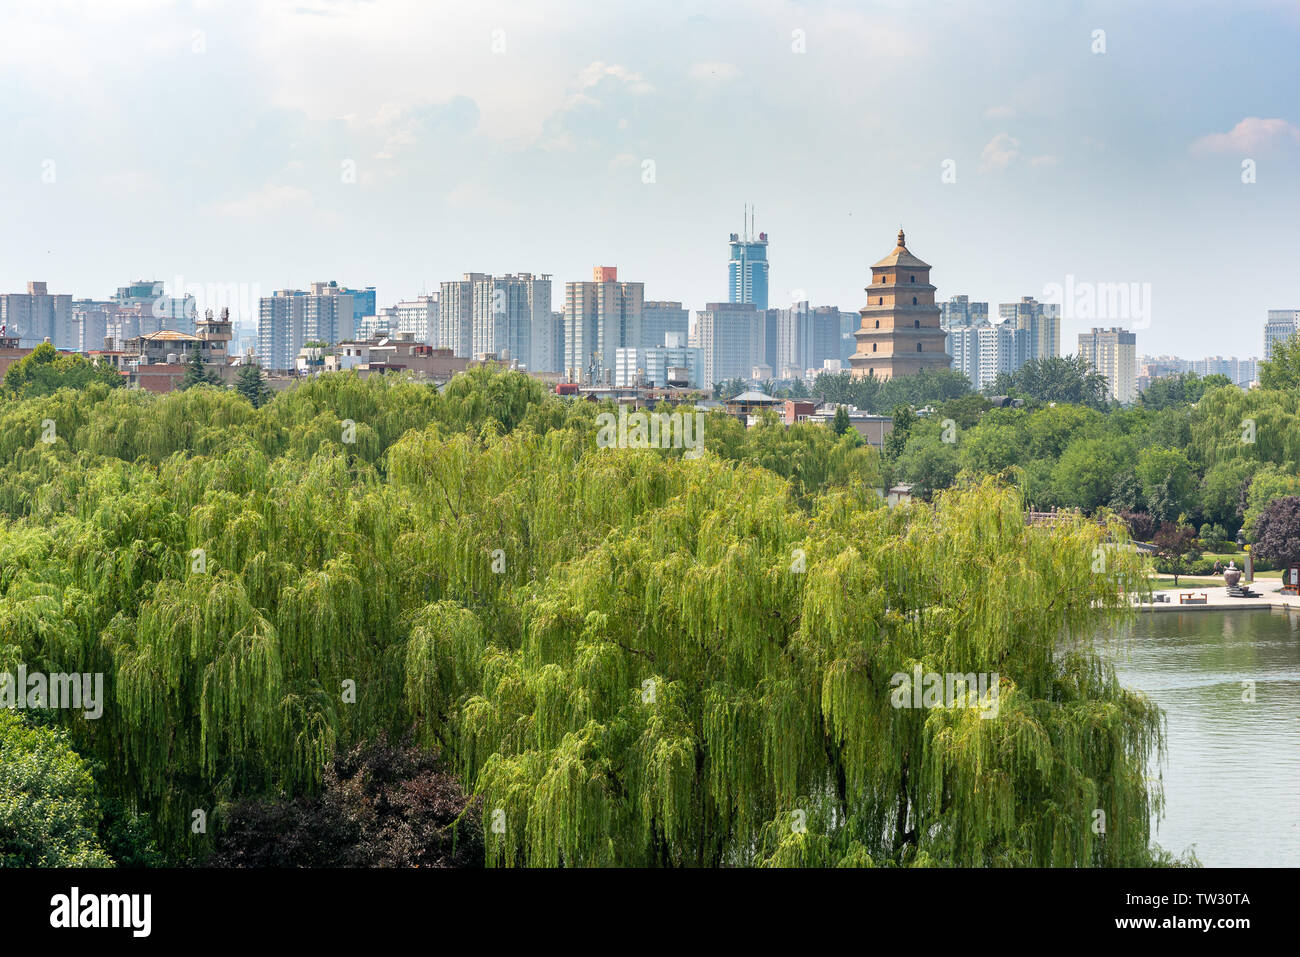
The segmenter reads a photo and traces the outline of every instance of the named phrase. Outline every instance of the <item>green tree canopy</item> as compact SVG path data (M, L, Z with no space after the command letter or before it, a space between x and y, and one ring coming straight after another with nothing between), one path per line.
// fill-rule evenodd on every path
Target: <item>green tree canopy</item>
M38 345L26 356L9 366L4 375L4 386L9 393L22 397L49 395L61 388L81 389L93 383L100 383L112 387L121 387L124 383L123 375L103 360L93 362L79 354L59 353L49 342Z
M1194 371L1159 378L1153 381L1148 388L1142 391L1139 401L1142 406L1156 410L1179 405L1194 405L1208 391L1218 388L1234 386L1231 380L1219 373L1200 378Z
M1157 521L1170 522L1191 510L1197 485L1194 470L1185 453L1175 448L1143 448L1139 454L1135 471L1148 509Z
M904 404L917 408L945 402L972 394L972 385L963 373L951 369L923 371L915 375L904 376L883 380L874 376L854 377L851 372L823 373L816 378L811 392L826 401L847 404L873 414L889 414L898 406Z
M1259 382L1262 389L1295 392L1300 391L1300 336L1293 335L1286 340L1274 343L1270 359L1261 363L1259 367Z
M1117 478L1134 461L1133 449L1127 440L1121 437L1108 437L1104 439L1081 438L1071 443L1057 461L1052 474L1052 482L1058 505L1076 507L1091 511L1109 502Z
M832 424L833 431L838 435L844 435L851 427L851 421L845 405L837 405L835 415Z
M1256 526L1259 519L1270 504L1277 499L1300 495L1300 474L1295 467L1269 464L1259 468L1255 471L1247 490L1245 507L1243 514L1243 525L1248 535L1254 538L1258 533Z
M1011 394L1046 402L1065 402L1099 408L1105 407L1108 401L1108 385L1105 377L1079 354L1064 357L1054 356L1027 361L1016 373L1000 373L986 391L995 395Z
M255 408L260 408L275 394L267 382L260 366L254 363L248 363L241 368L235 379L235 388L238 393L244 396Z
M65 731L32 725L15 711L0 708L0 867L105 867L113 865L98 839L99 809L95 800L95 785L87 765L72 748Z
M206 363L197 349L191 349L187 354L184 360L184 372L181 380L177 386L177 390L184 390L200 385L209 385L222 387L223 383L220 373Z
M874 494L879 458L855 433L766 421L748 430L721 414L705 419L705 450L599 448L593 404L550 397L535 379L486 367L454 378L444 391L402 378L329 374L303 382L256 409L234 392L199 388L162 395L94 387L0 405L0 628L7 654L36 670L103 672L108 706L99 721L59 713L79 748L103 768L102 788L141 807L168 853L184 858L211 847L188 829L191 810L320 794L330 763L362 741L414 732L482 802L486 862L501 865L929 864L1083 866L1151 863L1150 820L1161 798L1145 769L1160 746L1159 710L1121 685L1093 641L1133 612L1122 586L1142 588L1144 569L1118 521L1071 519L1054 528L1027 525L1021 491L987 480L890 510ZM898 707L896 679L923 673L1000 676L995 719L951 698ZM57 441L41 441L43 421L57 422ZM1106 811L1106 833L1092 830L1094 810Z

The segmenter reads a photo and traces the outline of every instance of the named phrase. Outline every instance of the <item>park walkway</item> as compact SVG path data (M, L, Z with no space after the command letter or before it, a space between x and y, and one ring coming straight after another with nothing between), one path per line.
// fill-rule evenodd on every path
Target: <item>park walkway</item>
M1226 586L1182 586L1178 588L1153 589L1153 596L1162 594L1168 596L1168 602L1155 602L1141 605L1142 609L1160 612L1211 610L1236 610L1254 608L1273 608L1300 611L1300 595L1284 594L1280 591L1281 584L1279 579L1257 578L1249 587L1260 593L1259 598L1235 598L1228 595ZM1199 598L1203 593L1207 599L1206 604L1179 604L1180 594L1192 593Z

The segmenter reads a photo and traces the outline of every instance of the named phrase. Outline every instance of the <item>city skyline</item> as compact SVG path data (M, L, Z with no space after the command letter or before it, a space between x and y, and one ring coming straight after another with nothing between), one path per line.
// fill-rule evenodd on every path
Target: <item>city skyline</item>
M1025 4L990 11L949 4L857 10L835 3L733 5L716 3L595 11L569 2L431 12L415 2L254 4L238 11L140 0L110 16L59 2L6 11L0 24L0 115L13 135L0 174L15 229L0 242L0 289L20 291L30 279L78 296L101 296L131 276L259 286L263 295L330 276L378 287L385 302L408 300L467 270L546 273L569 282L605 261L646 282L649 297L680 300L693 311L728 298L720 256L746 202L757 207L755 227L770 236L770 306L807 301L857 310L880 242L902 225L935 264L936 294L1010 303L1068 282L1148 284L1152 312L1139 332L1145 352L1240 353L1223 338L1247 338L1256 353L1260 317L1296 305L1289 209L1300 207L1300 119L1294 113L1300 16L1292 6L1260 1L1177 19L1166 2L1135 10L1095 3L1062 15ZM1249 249L1257 266L1248 284L1203 284L1205 261L1222 249ZM1062 319L1064 343L1094 326L1126 325L1113 316ZM925 123L907 122L912 100L925 105ZM909 89L908 105L883 95L900 83Z
M49 290L46 281L27 280L26 291L0 292L0 306L12 299L20 299L36 288L51 301L62 301L49 320L55 335L44 334L60 349L85 352L100 349L102 336L79 326L106 304L124 304L135 312L124 311L108 322L102 315L98 321L110 337L122 341L148 324L148 328L189 331L205 312L228 311L236 329L250 329L252 339L257 341L266 310L263 304L278 297L308 295L307 290L292 286L276 289L267 297L259 287L219 288L204 293L175 289L164 281L139 279L118 287L112 296L98 297ZM308 289L329 287L354 299L353 333L335 338L372 338L377 329L380 336L414 334L416 339L434 345L445 345L439 297L458 282L441 281L441 290L385 304L372 285L356 290L332 280L307 283ZM945 348L955 368L964 369L967 346L958 343L956 333L986 331L993 333L1025 325L1015 317L1029 303L1040 312L1046 307L1053 323L1047 335L1050 347L1016 349L1015 368L1030 358L1072 354L1061 346L1059 304L1037 302L1030 296L1021 297L1020 302L998 303L999 319L989 319L989 301L975 301L965 293L935 302L944 309L943 330L949 334ZM1292 335L1300 325L1300 309L1269 309L1263 328L1263 346L1255 355L1247 340L1238 339L1242 362L1267 359L1272 341ZM857 317L858 310L800 300L784 308L770 307L766 312L797 315L832 310L845 317ZM497 274L466 272L461 283L473 279L513 282L517 280L572 283L546 274ZM1199 356L1157 351L1144 345L1136 357L1151 359L1177 358L1190 364L1224 359L1222 351ZM715 305L710 302L698 309L689 308L679 300L645 300L647 308L668 307L680 310L692 330L698 317ZM563 328L564 311L549 313L546 302L540 302L531 322L547 318L557 331ZM13 316L0 307L0 323L8 325L10 334L32 321L20 312ZM22 327L22 339L34 344L42 338ZM455 351L469 355L486 350L467 347ZM948 308L960 310L954 321L948 318ZM551 332L542 325L536 333L550 338ZM549 370L553 364L545 359L538 368ZM1093 326L1080 332L1079 336L1103 327ZM1281 330L1283 316L1287 321L1287 332ZM514 336L514 319L508 321ZM613 270L616 275L617 267L593 267ZM1124 332L1136 332L1130 328L1120 326ZM852 338L845 325L844 337ZM984 309L977 315L966 311ZM643 340L641 348L652 344Z
M178 275L173 281L140 278L132 281L126 287L118 286L112 296L99 297L78 292L54 291L50 295L71 299L74 309L79 303L107 301L120 298L128 291L151 287L154 297L166 307L154 314L159 318L169 317L187 320L186 328L206 310L229 309L235 326L260 324L260 300L285 292L303 292L303 288L326 284L338 285L337 280L277 285L269 294L259 284L235 283L184 284ZM1141 311L1150 308L1150 290L1139 290L1137 283L1069 283L1064 287L1064 301L1037 302L1038 306L1055 307L1054 349L1042 350L1043 354L1069 354L1061 348L1062 316L1070 316L1069 308L1081 287L1104 310L1108 296L1113 309L1117 291L1123 308L1131 300L1138 312L1136 325L1121 324L1117 327L1133 333L1148 327L1150 316ZM418 294L380 296L373 284L362 289L339 287L358 299L355 316L359 333L361 318L382 319L402 307L431 297L436 301L449 282L442 279L431 293L423 288ZM1033 295L1024 295L1010 301L973 298L967 291L936 298L936 303L943 306L960 302L986 306L995 301L998 305L998 319L991 319L986 314L982 321L996 329L1014 321L1017 307L1036 301ZM729 248L733 251L728 262L727 299L710 299L696 307L681 299L673 301L685 307L693 326L696 315L706 311L716 301L735 303L742 300L736 290L736 236L733 232L729 237ZM1278 335L1268 330L1279 317L1288 317L1294 330L1300 309L1268 308L1259 358L1267 358L1271 341ZM837 303L821 303L805 298L794 300L784 307L770 307L792 309L804 305L841 308ZM1086 315L1075 323L1079 334L1085 334L1097 327L1095 320ZM484 276L514 279L516 273L462 272L464 278ZM1202 356L1189 356L1190 360L1220 358L1220 352L1208 352ZM765 250L768 240L767 233L755 234L755 246L760 243ZM49 286L48 281L28 279L22 286ZM1144 347L1147 355L1161 354L1158 347ZM183 315L175 311L180 304L187 304L189 312ZM860 307L842 307L845 314L856 313ZM765 279L769 262L765 259L760 262ZM549 282L553 279L551 273L536 273ZM564 283L573 282L560 277L553 280ZM869 298L864 290L864 305L869 305ZM144 302L143 293L137 293L137 301ZM806 290L793 290L797 294L806 296ZM1242 350L1244 356L1255 356L1248 350ZM1099 317L1104 322L1108 317L1103 311ZM530 279L531 273L518 273ZM1062 291L1058 286L1055 295L1060 296ZM1054 295L1049 286L1045 294ZM951 339L947 351L952 354Z

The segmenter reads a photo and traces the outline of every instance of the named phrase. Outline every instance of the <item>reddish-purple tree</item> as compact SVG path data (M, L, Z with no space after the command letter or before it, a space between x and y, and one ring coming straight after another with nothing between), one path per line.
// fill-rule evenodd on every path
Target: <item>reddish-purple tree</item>
M1155 528L1155 521L1149 513L1126 510L1117 513L1125 522L1133 539L1144 542L1150 541Z
M383 738L355 748L339 757L326 769L324 787L320 796L274 801L243 801L233 806L216 837L214 851L207 865L219 867L482 867L484 854L479 806L430 751L391 745Z
M1255 525L1256 539L1253 550L1258 558L1280 565L1300 560L1300 496L1286 496L1275 499L1266 506L1257 519Z
M1188 525L1171 522L1163 522L1156 530L1151 543L1156 546L1157 569L1165 574L1174 574L1174 586L1177 587L1179 576L1186 573L1189 566L1199 558L1200 551L1197 545L1195 529Z

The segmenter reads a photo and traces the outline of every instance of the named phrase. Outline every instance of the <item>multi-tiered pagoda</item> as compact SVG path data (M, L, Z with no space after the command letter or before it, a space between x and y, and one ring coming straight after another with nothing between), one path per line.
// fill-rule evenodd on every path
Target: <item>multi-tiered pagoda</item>
M861 323L855 335L857 342L856 353L850 358L853 378L873 376L882 379L915 374L921 370L950 369L951 359L945 350L945 333L940 326L940 310L934 299L935 287L928 282L931 266L909 252L905 245L904 233L900 227L895 250L871 267L873 280L866 290L869 302L860 309Z

